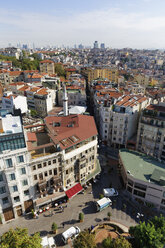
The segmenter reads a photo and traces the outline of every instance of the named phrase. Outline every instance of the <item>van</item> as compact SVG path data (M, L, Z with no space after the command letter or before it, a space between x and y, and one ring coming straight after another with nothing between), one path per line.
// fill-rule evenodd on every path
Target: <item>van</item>
M105 197L95 202L96 204L97 211L101 211L106 208L112 205L112 201L108 198Z
M62 234L62 239L65 244L69 243L68 242L68 239L71 238L72 239L78 236L80 232L80 231L79 227L75 226L77 227L72 227L74 226L71 227L64 232Z

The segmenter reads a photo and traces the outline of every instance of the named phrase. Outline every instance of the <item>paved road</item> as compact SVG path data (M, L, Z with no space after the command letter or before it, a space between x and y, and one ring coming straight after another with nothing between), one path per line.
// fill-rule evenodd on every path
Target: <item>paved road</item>
M0 235L6 231L10 228L21 227L28 228L30 234L40 230L42 236L43 235L48 234L51 230L51 223L56 222L59 228L58 231L58 235L56 235L56 242L59 247L64 245L61 241L61 233L68 228L73 225L79 226L81 230L88 228L92 225L95 225L102 222L106 220L107 216L107 212L111 211L112 215L111 219L124 225L128 227L136 224L135 218L132 212L133 208L128 204L124 212L122 208L124 200L120 192L118 198L113 198L112 201L114 202L113 206L103 210L102 212L96 213L94 202L96 200L98 200L100 192L102 194L102 189L109 186L111 182L112 186L118 188L120 182L114 167L112 171L109 174L109 168L105 167L104 172L101 176L101 179L95 184L93 184L87 189L85 194L79 194L69 201L66 208L64 208L64 212L54 211L55 214L51 217L44 217L44 214L40 214L39 219L25 219L23 216L7 224L2 225L0 229ZM80 212L83 212L85 216L84 218L84 222L80 223L78 221L78 216ZM64 227L63 229L62 223L64 223Z

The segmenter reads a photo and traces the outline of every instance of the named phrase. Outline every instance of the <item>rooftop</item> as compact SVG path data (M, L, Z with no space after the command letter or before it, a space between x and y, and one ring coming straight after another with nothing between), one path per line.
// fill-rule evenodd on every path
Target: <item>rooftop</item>
M16 133L18 133L22 132L22 128L21 121L19 116L13 116L9 114L10 115L6 115L6 116L1 118L0 121L0 136L5 135Z
M128 174L139 180L141 180L145 182L149 182L154 183L159 185L163 185L162 184L163 179L161 177L165 175L165 164L162 163L145 154L130 150L126 149L121 149L119 153L121 160Z
M49 116L45 118L46 125L49 131L51 139L52 139L55 144L60 144L61 149L65 149L81 142L93 136L97 135L97 131L93 116L77 115L69 115L67 116L63 116L59 117L55 116Z

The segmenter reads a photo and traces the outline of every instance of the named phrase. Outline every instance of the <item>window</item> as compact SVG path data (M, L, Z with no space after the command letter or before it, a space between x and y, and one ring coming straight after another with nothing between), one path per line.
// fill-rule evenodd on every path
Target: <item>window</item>
M56 163L56 159L54 159L53 162L54 165Z
M34 170L36 170L36 166L34 164L33 169Z
M45 177L49 176L48 175L47 172L44 173Z
M49 175L52 175L52 170L49 170Z
M54 175L57 175L57 168L55 168L54 171Z
M3 204L7 204L9 202L8 197L6 197L2 199Z
M3 181L3 177L1 173L0 176L0 182Z
M26 174L26 169L25 168L21 168L20 171L20 173L21 175Z
M16 179L15 176L15 174L13 173L11 174L10 175L10 179L11 181Z
M22 185L24 186L28 185L28 183L27 179L26 179L22 181Z
M8 159L6 159L6 164L7 168L11 168L13 166L12 161L12 159L10 158Z
M25 190L24 193L25 196L28 196L29 194L29 190Z
M66 174L68 174L68 170L66 170Z
M43 167L46 167L47 165L47 163L45 161L43 164Z
M37 165L39 170L39 168L42 168L42 165L40 164Z
M13 193L14 192L17 192L18 190L17 184L16 186L15 184L12 188Z
M145 193L137 190L134 190L133 194L141 197L145 198Z
M24 158L23 155L21 155L17 157L18 164L19 163L23 163L24 162Z
M51 165L51 161L48 161L48 165Z
M20 201L20 200L19 196L15 196L17 197L14 197L14 202L16 203Z
M4 185L3 187L0 187L0 194L2 194L6 193L6 189Z
M34 175L34 180L37 180L37 175Z

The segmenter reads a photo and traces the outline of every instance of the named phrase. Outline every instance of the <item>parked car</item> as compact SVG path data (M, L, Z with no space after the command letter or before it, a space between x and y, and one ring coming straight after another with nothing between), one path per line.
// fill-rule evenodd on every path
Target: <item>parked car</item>
M56 248L56 246L55 241L53 237L49 237L46 236L41 238L42 239L41 242L42 248Z
M104 196L107 197L118 196L118 191L116 189L112 188L104 188L103 191Z
M80 228L76 226L75 227L73 226L71 227L64 232L62 234L62 239L65 244L67 244L69 238L73 239L77 237L78 236L80 232Z

